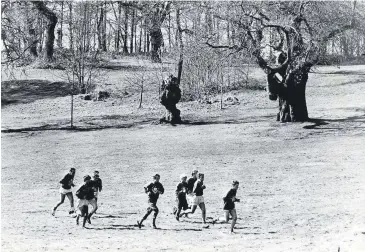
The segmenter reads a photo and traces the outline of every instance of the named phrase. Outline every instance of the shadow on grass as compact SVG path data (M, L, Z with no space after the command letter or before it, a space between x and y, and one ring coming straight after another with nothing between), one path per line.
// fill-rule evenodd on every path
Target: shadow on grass
M93 131L108 129L125 129L143 126L146 125L161 125L159 119L150 117L140 120L132 122L131 118L129 116L117 115L103 115L105 116L89 117L84 117L79 121L74 124L81 123L84 125L82 126L65 126L64 120L62 125L58 124L47 124L39 126L10 129L4 129L0 131L3 133L19 133L23 132L46 131L56 131L58 130L74 132ZM194 126L209 125L213 125L255 123L260 122L267 121L268 118L275 118L271 115L266 116L250 117L244 118L230 119L212 118L208 121L196 121L184 120L182 123L178 124L163 123L163 125L166 125L175 127L179 125ZM108 120L113 120L117 122L109 125L104 125ZM119 121L130 121L122 124L118 124L118 120ZM103 126L103 124L104 123L100 121L105 121ZM217 121L213 120L217 119Z
M103 227L90 227L86 226L85 228L87 229L96 230L135 230L137 228L138 230L138 226L136 225L111 225L113 226Z
M1 86L1 100L2 106L17 103L28 103L33 102L40 99L63 97L71 94L72 87L70 83L64 82L54 82L43 80L13 80L9 81L2 81Z
M326 75L365 75L365 73L363 71L359 70L338 70L340 71L326 72L309 72L313 74Z
M339 127L342 125L340 124L349 123L363 123L365 124L365 109L363 108L355 108L355 112L362 112L363 114L359 116L352 116L344 118L338 119L317 119L313 118L308 120L308 122L313 123L312 125L307 125L302 128L306 129L322 129L320 130L327 129L336 129L341 130L339 129L344 129L344 127ZM365 126L363 127L359 127L355 126L353 127L349 127L347 128L361 129L361 128L365 129ZM325 125L330 125L332 124L337 126L335 127L321 127ZM347 109L353 110L353 108L349 108Z

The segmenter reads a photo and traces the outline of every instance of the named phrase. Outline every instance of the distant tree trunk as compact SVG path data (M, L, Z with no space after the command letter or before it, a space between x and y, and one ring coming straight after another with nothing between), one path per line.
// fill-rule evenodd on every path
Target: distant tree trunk
M70 42L70 48L72 52L73 48L73 42L74 44L73 37L73 21L72 4L74 3L70 2L69 3L69 26Z
M61 12L60 29L57 31L58 35L58 39L57 43L59 48L62 48L63 46L62 39L63 41L63 17L64 7L64 3L62 0L61 5Z
M33 2L32 2L38 10L47 20L46 32L45 45L45 50L43 56L44 60L47 61L53 61L54 43L55 37L54 33L56 24L58 20L56 14L46 7L44 2L39 1L35 1Z
M147 48L146 52L149 53L150 51L150 37L149 33L146 34L146 38L147 42L146 40L147 47L146 50Z
M169 52L171 52L171 15L169 12L168 17L168 24L169 22L168 27L168 36L169 48Z
M102 3L100 7L100 14L97 26L98 34L98 49L106 52L107 51L106 42L106 13L104 4L106 4L107 3Z
M131 15L132 15L131 20L131 32L130 47L130 53L133 53L134 47L134 41L135 29L134 31L135 25L135 11L133 8Z
M142 50L142 45L143 31L143 21L141 18L140 28L139 43L139 51L141 54Z
M182 11L178 8L176 11L176 21L178 34L179 42L179 56L178 69L177 84L180 85L181 78L182 74L183 64L183 51L184 49L182 37L182 31L180 17L180 11Z
M37 49L37 45L38 41L36 34L35 29L31 28L29 28L29 32L30 38L28 44L29 42L28 47L29 45L30 54L34 57L38 57Z
M170 9L171 2L169 2L165 3L155 4L153 11L153 13L150 18L150 22L149 33L151 40L151 58L152 62L161 62L160 53L160 49L162 45L163 47L163 38L161 28L162 24L166 17Z
M118 1L118 10L117 27L116 36L115 47L117 52L119 52L120 48L120 40L121 18L122 2L120 1Z
M130 7L126 6L124 8L124 17L125 15L124 24L124 31L123 48L123 53L129 54L128 53L128 49L127 45L128 37L128 30L129 8Z
M105 52L107 52L107 35L106 31L107 21L107 2L104 2L104 14L103 25L102 42L102 50Z
M346 59L349 58L349 50L348 43L347 39L345 35L342 35L341 38L341 46L343 55Z

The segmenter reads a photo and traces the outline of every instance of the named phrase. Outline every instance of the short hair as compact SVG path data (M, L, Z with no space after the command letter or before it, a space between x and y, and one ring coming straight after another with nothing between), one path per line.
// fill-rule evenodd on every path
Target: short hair
M239 184L239 181L235 180L232 182L232 184L233 186Z
M198 177L201 178L199 177L204 177L204 174L203 173L199 173Z

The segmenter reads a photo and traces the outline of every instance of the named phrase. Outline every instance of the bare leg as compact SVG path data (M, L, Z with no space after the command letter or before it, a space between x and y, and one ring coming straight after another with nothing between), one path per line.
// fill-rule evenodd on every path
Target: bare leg
M231 233L235 232L233 230L237 220L237 216L236 211L237 210L233 209L229 211L231 212L230 213L232 216L231 231Z
M149 208L146 213L141 220L142 221L137 221L137 223L139 227L140 229L142 225L142 224L145 219L147 219L147 217L151 214L152 210L152 209Z
M202 220L205 225L206 223L206 210L205 203L200 203L199 206L202 212Z
M187 210L182 212L179 217L180 217L184 214L193 214L197 208L197 205L193 205L191 209Z
M93 208L93 209L88 216L88 221L89 225L91 223L90 219L93 214L95 213L98 208L97 203L95 199L95 198L91 200L90 199L89 203Z
M71 208L70 214L71 212L72 214L75 210L74 209L74 201L72 192L68 193L66 195L68 198L70 202Z
M223 218L221 217L217 217L214 221L213 219L213 224L218 223L222 224L223 223L227 223L229 222L229 218L230 212L229 210L225 210L224 216Z
M56 210L60 205L64 203L65 197L67 195L63 194L59 194L62 196L60 196L60 200L55 206L53 209L52 215L54 215Z

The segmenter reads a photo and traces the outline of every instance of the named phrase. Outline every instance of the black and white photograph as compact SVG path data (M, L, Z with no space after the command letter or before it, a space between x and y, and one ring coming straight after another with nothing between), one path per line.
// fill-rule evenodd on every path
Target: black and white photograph
M1 0L1 252L20 252L178 251L185 252L365 252L365 0L325 1L286 0L240 1L236 0L174 1L47 0L43 1Z

